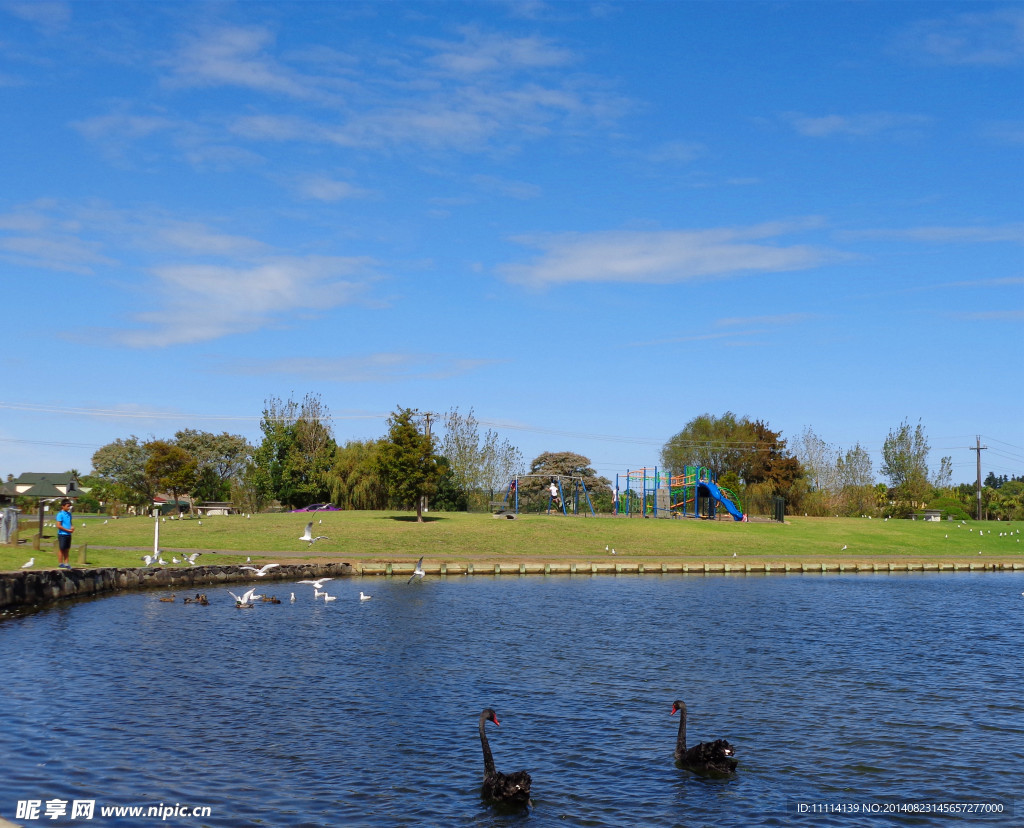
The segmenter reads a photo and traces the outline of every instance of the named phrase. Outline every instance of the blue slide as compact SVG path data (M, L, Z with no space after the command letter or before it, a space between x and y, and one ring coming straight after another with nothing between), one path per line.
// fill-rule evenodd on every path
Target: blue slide
M723 506L733 517L735 521L739 521L743 520L743 513L732 500L728 498L725 494L715 483L709 482L703 482L701 485L706 487L710 495Z

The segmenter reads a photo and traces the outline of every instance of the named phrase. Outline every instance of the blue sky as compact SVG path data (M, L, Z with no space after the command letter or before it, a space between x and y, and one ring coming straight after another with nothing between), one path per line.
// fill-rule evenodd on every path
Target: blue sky
M982 435L984 472L1024 473L1024 210L1024 5L980 2L641 2L623 3L307 3L0 2L0 266L4 275L5 387L0 397L0 474L89 468L94 449L121 436L169 437L181 427L240 433L257 442L264 399L320 393L339 441L379 437L395 407L470 411L532 458L543 451L579 451L604 475L658 464L661 445L696 415L733 413L763 420L794 442L806 426L842 451L860 442L879 464L882 441L904 420L925 425L934 464L951 455L956 483L975 479L974 436Z

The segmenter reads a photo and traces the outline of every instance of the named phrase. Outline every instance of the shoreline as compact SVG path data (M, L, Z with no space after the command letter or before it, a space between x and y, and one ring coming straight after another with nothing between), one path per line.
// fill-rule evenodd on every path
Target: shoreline
M395 577L408 578L414 571L415 563L387 561L338 562L322 561L279 565L262 578L236 564L183 567L152 567L138 568L82 567L65 570L55 568L0 572L0 613L10 614L40 610L65 602L138 590L159 589L185 592L236 583L265 583L292 582L305 578ZM1024 572L1024 562L962 560L802 561L798 562L676 559L671 561L603 558L600 562L594 560L524 561L424 562L424 574L436 577L569 576L724 575L886 574L924 572Z

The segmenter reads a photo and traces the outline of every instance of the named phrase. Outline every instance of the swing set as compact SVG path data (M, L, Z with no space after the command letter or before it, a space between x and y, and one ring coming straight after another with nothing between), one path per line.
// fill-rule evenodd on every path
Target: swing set
M578 517L580 511L580 503L581 495L591 515L596 516L583 477L574 476L543 474L529 474L515 476L507 485L501 509L506 509L511 499L513 512L518 515L520 511L520 480L537 479L550 480L552 484L544 488L547 494L547 513L551 512L553 508L566 517L570 513ZM568 506L567 490L571 497L571 512Z

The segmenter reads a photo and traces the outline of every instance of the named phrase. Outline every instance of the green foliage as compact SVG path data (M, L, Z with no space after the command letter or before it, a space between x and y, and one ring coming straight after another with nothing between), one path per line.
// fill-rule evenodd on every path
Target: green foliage
M947 495L940 495L930 499L928 503L928 508L941 510L944 516L950 516L955 520L966 520L970 519L970 514L964 509L963 505L958 498Z
M883 444L882 452L884 461L880 471L884 476L888 477L896 491L896 499L914 503L924 501L931 489L928 479L927 457L930 449L923 427L920 422L912 431L908 422L904 421L898 428L890 432Z
M610 500L610 481L591 468L589 458L572 452L544 452L532 460L529 474L538 476L521 478L519 482L519 496L520 510L546 511L549 500L549 484L556 478L562 478L561 483L562 495L565 499L567 510L572 503L574 495L579 497L580 509L586 509L582 491L575 492L572 478L579 478L591 496L595 511L599 507L593 503L593 498L600 496L602 491L608 491Z
M152 503L154 492L152 478L146 473L146 464L149 458L149 451L134 434L126 439L118 439L102 447L93 454L92 465L97 477L101 480L110 501L135 506L147 506Z
M388 491L381 474L379 455L382 441L350 441L336 449L334 463L331 474L331 502L343 509L385 509L388 503Z
M450 467L448 467L440 480L435 493L429 502L429 509L438 512L466 512L469 506L469 496L467 492L458 482Z
M232 486L241 481L252 454L252 447L244 437L226 433L216 434L190 429L177 431L174 437L174 443L187 451L196 459L198 466L198 479L193 493L196 499L208 501L227 501L231 499Z
M253 452L252 467L248 469L247 479L256 497L262 501L277 500L289 507L302 507L314 502L329 500L331 490L331 474L336 446L334 439L324 421L329 419L329 414L318 395L307 394L301 404L290 399L285 402L273 396L266 401L260 428L264 436L260 446Z
M445 415L444 430L440 451L449 463L453 477L453 483L465 492L476 490L501 491L515 475L523 473L524 464L521 452L506 440L500 440L496 432L489 430L481 437L476 419L471 408L467 415L461 416L456 407Z
M416 412L411 409L399 407L388 420L389 431L387 440L380 446L378 457L382 477L388 490L391 502L399 508L416 508L418 523L423 521L423 499L434 495L443 476L448 469L447 462L435 455L433 437L419 430L414 420Z
M191 493L197 479L198 463L190 453L181 447L165 441L156 440L144 444L148 454L145 469L155 491L169 491L176 506L180 495Z
M749 450L750 434L746 426L747 420L738 420L732 412L727 412L719 418L707 413L695 417L679 432L671 438L662 449L661 456L662 465L673 475L682 474L687 465L707 467L717 476L729 470L739 471L743 464L743 459Z
M754 504L751 508L755 513L767 509L773 497L782 496L793 504L803 496L805 487L797 482L804 476L801 463L787 448L780 432L772 431L765 422L736 417L731 411L718 418L706 413L696 417L666 443L661 452L662 462L671 474L681 474L686 466L706 466L720 479L730 470L741 480Z

